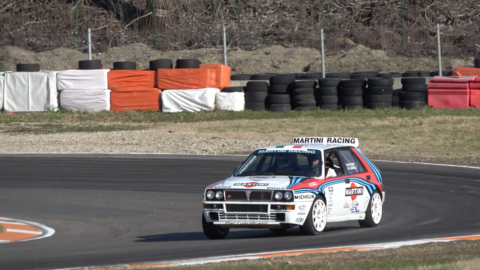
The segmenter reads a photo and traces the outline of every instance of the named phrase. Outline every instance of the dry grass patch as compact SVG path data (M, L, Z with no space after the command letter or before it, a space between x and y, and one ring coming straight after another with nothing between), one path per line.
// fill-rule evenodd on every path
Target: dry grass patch
M0 223L0 233L2 233L6 231L6 228L2 225Z

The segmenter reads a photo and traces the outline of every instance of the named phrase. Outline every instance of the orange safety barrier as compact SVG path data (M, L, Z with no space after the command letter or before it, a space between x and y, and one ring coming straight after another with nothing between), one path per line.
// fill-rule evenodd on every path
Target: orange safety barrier
M216 73L216 84L215 88L217 88L221 90L226 87L230 87L231 75L231 68L228 66L221 64L212 64L210 65L200 65L200 69L214 69Z
M452 76L480 76L480 68L479 68L461 66L456 68L455 68L452 73Z
M115 111L134 110L143 110L141 111L150 110L156 111L160 110L160 106L161 102L160 98L161 90L156 88L134 87L127 87L125 88L113 88L111 94L111 110Z
M164 90L187 89L196 89L211 88L215 88L216 84L216 71L213 69L157 69L157 82L158 88Z
M480 108L480 77L476 77L473 82L470 83L470 105L471 107Z
M108 73L108 85L110 89L114 88L137 87L151 88L155 88L156 80L155 76L156 72L149 70L113 70Z
M434 108L468 108L470 105L470 84L474 79L476 77L446 77L438 76L428 82L428 105Z

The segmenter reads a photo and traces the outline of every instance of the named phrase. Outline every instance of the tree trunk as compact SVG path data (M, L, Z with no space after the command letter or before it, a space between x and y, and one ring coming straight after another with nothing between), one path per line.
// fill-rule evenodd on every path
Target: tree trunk
M173 0L146 0L146 8L145 12L148 13L152 12L152 15L145 18L143 25L144 30L155 30L155 22L157 31L165 28L168 23L170 18L170 14L169 14L173 7Z

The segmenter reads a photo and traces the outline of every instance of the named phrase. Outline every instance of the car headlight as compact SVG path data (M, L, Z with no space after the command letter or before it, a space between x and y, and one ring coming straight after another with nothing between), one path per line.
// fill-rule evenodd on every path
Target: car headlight
M275 195L275 199L278 200L282 200L283 196L283 193L281 192L276 192Z
M214 198L215 194L214 191L210 190L206 193L206 198L210 200Z
M219 200L223 199L223 191L217 191L215 195L215 198Z
M293 197L291 192L288 191L284 193L284 196L285 200L291 200L292 198Z

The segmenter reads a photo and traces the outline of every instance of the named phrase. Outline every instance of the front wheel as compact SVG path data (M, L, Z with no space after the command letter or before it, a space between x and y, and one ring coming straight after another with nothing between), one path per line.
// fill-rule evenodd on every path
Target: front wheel
M300 230L303 234L312 235L316 235L320 233L325 229L326 225L327 215L327 211L325 201L322 197L318 196L314 201L306 220L303 226L300 226Z
M212 223L207 222L203 213L202 214L202 226L204 233L208 238L213 239L222 239L226 237L229 232L229 228L223 228Z
M359 220L359 223L361 227L376 227L380 222L382 217L383 211L382 203L382 199L378 191L375 191L372 195L369 205L366 212L366 216L364 220Z

